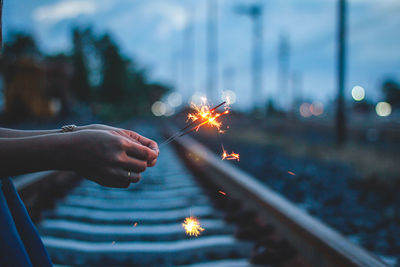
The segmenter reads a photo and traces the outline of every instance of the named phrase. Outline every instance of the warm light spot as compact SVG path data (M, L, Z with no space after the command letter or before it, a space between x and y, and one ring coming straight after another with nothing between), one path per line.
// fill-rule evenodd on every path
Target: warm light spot
M155 101L157 102L154 102L151 108L152 112L155 116L162 116L166 113L167 109L167 107L164 102L159 101Z
M190 217L187 217L182 224L182 225L185 230L187 235L192 236L196 236L200 235L201 232L205 230L201 227L197 218L193 216Z
M112 241L112 245L115 245L117 243L114 241Z
M299 109L299 111L302 117L308 118L308 117L312 116L312 114L310 108L310 104L305 102L306 103L302 103Z
M226 193L222 191L218 191L220 194L225 195L226 195Z
M356 101L360 101L364 99L365 95L365 91L363 87L359 86L354 86L351 93L352 94L352 98Z
M134 227L136 227L138 224L136 221L133 226Z
M313 102L310 106L310 110L312 114L312 115L317 116L322 115L323 113L323 104L319 102Z
M296 174L294 172L288 171L288 174L295 176Z
M392 110L391 105L389 103L385 102L379 102L376 106L376 112L378 116L385 117L390 115Z

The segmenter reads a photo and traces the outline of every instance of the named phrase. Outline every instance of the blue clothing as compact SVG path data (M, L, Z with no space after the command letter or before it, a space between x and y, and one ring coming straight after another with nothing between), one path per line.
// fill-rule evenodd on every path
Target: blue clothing
M12 183L10 178L0 179L0 267L43 267L52 266L52 264L48 254L38 234L38 233L29 216L24 205L21 200Z

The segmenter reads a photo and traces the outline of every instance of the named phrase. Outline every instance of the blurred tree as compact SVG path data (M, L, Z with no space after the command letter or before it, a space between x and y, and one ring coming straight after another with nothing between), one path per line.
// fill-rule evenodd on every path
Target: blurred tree
M118 109L118 113L130 116L136 114L144 114L149 112L153 102L160 99L162 95L169 91L169 88L162 84L150 83L147 78L145 70L138 68L134 60L127 59L121 52L117 44L112 39L110 35L106 34L97 40L96 45L101 61L101 74L102 80L99 89L100 100L105 103L115 105Z
M42 57L33 37L25 33L18 32L11 34L10 39L4 46L4 52L2 56L2 61L4 77L5 93L5 113L8 120L12 121L25 120L29 118L49 118L52 114L46 88L46 76L45 69L41 61Z
M3 54L6 60L14 60L20 57L35 57L40 55L40 52L36 44L34 39L31 35L21 32L16 32L11 34L10 39L4 46Z
M73 52L72 57L74 70L72 80L72 89L76 98L81 101L85 102L89 102L91 98L91 87L89 81L89 75L86 58L85 57L84 47L86 39L85 40L84 32L79 30L77 27L72 30L73 48Z
M383 84L382 89L385 96L385 100L393 106L391 107L398 108L400 107L400 85L396 82L393 80L386 80Z
M102 81L100 87L100 96L101 100L107 103L113 103L117 104L122 102L126 96L128 90L129 80L129 72L128 68L130 62L122 56L117 46L108 34L105 34L98 42L99 53L101 58L102 64Z

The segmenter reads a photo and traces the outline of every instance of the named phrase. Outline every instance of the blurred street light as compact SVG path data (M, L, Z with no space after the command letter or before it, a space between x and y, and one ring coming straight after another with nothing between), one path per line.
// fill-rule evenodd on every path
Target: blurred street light
M166 107L165 103L164 103L160 101L155 101L157 102L154 102L151 108L152 112L155 116L161 116L165 115L166 111L167 111L167 107Z
M389 103L385 102L379 102L376 106L376 112L378 116L385 117L390 115L392 110L391 105Z
M352 94L352 98L356 101L360 101L364 99L365 95L365 91L363 87L359 86L354 86L351 93Z

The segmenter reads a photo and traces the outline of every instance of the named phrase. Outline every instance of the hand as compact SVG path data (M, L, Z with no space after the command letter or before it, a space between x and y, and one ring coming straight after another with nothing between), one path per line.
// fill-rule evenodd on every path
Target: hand
M150 149L150 146L157 148L157 143L146 138L143 142L143 137L133 132L130 134L136 138L129 138L115 131L93 130L83 130L70 133L72 147L69 159L72 164L71 168L85 177L98 183L103 186L124 188L128 187L131 182L138 182L140 179L140 173L144 171L147 167L155 164L158 154L154 149ZM127 176L130 171L131 177ZM143 146L142 142L148 144Z
M78 130L88 130L86 129L95 130L101 130L110 131L133 140L143 145L148 147L153 150L156 151L157 155L159 154L159 149L157 143L152 140L142 136L136 132L120 128L110 126L101 124L90 124L92 125L80 126L79 125ZM153 161L148 163L148 166L151 167L155 165L157 160L157 158Z

